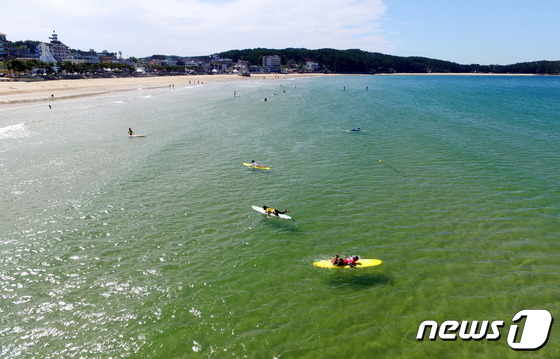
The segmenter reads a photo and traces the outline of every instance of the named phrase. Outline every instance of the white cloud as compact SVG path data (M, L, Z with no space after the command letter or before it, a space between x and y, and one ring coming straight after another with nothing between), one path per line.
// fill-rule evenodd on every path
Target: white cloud
M342 49L353 48L383 52L390 51L392 47L385 38L379 24L386 10L382 0L362 0L337 2L322 0L285 0L281 1L261 0L121 0L108 1L92 0L80 0L79 5L74 0L20 0L6 3L0 16L0 32L5 32L11 41L29 39L45 41L54 28L64 43L73 48L117 51L121 49L127 56L147 56L155 53L185 55L201 55L232 49L260 47L278 48L293 47L320 48L329 47Z

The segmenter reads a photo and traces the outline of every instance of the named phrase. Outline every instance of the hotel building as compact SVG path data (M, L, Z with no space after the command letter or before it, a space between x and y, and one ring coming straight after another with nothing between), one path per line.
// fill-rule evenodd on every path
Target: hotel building
M42 43L38 45L38 49L41 61L46 62L56 62L64 60L70 55L70 51L68 47L60 41L58 39L57 35L54 31L51 37L48 38L52 41L49 43Z
M271 55L269 56L263 56L262 63L263 66L267 71L272 72L281 72L281 57L278 55Z

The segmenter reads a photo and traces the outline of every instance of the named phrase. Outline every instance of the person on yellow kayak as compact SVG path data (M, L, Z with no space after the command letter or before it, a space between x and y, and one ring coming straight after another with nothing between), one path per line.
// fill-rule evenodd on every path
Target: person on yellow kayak
M279 211L278 209L265 206L263 206L263 210L265 211L267 215L274 215L278 216L280 214L290 213L290 211L291 210L287 209L284 211Z

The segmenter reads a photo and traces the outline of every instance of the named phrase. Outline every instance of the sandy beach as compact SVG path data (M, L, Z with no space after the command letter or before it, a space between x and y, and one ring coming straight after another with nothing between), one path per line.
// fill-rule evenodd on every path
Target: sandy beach
M248 78L234 74L218 74L217 75L165 76L122 78L114 78L66 80L32 81L0 81L0 105L48 101L54 101L76 97L96 95L110 92L143 89L160 88L172 86L183 86L236 81L259 80L264 79L269 80L316 76L327 76L323 74L254 74Z

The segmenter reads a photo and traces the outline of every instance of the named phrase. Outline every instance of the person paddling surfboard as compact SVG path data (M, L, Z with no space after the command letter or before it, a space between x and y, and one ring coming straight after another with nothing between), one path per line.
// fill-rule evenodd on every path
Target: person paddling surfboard
M267 215L274 215L279 216L279 214L291 213L290 212L289 208L284 211L279 211L279 210L275 208L271 208L266 206L263 206L263 210L265 211Z

